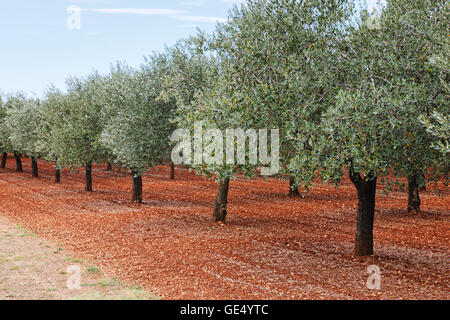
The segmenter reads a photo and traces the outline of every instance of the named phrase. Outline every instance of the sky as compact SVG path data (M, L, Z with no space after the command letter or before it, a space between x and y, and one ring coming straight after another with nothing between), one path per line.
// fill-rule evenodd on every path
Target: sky
M104 74L109 70L110 64L119 61L125 61L132 66L139 66L143 61L143 57L155 51L163 50L165 45L170 46L180 40L196 33L196 27L209 32L214 31L216 22L226 21L230 8L246 0L23 0L0 0L0 92L7 93L21 91L41 98L50 83L63 90L68 76L85 76L95 69ZM368 0L369 7L377 0Z

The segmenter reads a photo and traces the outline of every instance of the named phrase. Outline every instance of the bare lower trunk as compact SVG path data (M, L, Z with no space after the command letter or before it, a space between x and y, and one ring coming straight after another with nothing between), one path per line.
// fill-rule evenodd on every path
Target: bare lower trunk
M413 212L411 211L420 212L420 208L421 202L419 194L419 186L417 182L417 176L415 175L411 175L413 176L408 177L408 209L407 207L408 212Z
M15 152L14 151L14 155L16 162L16 171L19 172L23 172L22 164L21 159L21 155L19 153Z
M170 180L175 180L175 166L173 162L170 162Z
M289 196L292 197L296 197L300 196L300 193L298 189L298 186L295 181L295 177L290 177L289 183L290 182Z
M38 164L36 158L33 157L32 160L32 176L34 177L38 177Z
M350 177L357 190L359 202L358 205L358 210L356 228L354 255L357 256L368 256L373 255L373 232L375 205L377 178L363 179L359 173L350 172Z
M109 161L107 163L107 171L113 171L112 163Z
M140 175L138 175L134 172L132 172L132 177L133 181L132 188L132 202L135 203L142 203L142 176Z
M5 151L2 156L1 164L1 168L4 169L6 167L6 163L8 154Z
M229 186L230 179L228 178L223 181L220 181L218 185L218 191L217 196L215 201L214 216L214 220L217 222L225 222L226 219L227 209L228 194Z
M60 169L56 168L55 169L55 183L60 183L61 179L61 173Z
M86 168L85 183L85 189L87 192L91 192L93 191L92 182L92 162L86 164Z

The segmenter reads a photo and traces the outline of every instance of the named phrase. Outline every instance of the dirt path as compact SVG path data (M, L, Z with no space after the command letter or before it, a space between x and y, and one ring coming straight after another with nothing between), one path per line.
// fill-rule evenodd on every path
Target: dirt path
M15 300L25 300L96 299L149 299L154 296L137 287L129 287L106 275L94 264L88 264L67 254L64 248L48 241L41 239L35 234L28 231L5 218L0 216L0 300L10 299ZM76 277L77 268L80 268L80 287L76 290L76 281L68 281L72 289L68 288L67 281L72 277Z
M63 248L95 263L109 275L128 283L138 284L150 292L167 299L450 299L450 285L449 267L450 255L450 200L448 189L442 198L429 191L422 193L423 212L419 214L406 214L406 192L394 192L387 196L378 190L375 229L375 257L354 259L352 252L355 230L356 195L353 186L346 180L339 189L326 185L317 185L302 198L292 199L287 197L287 182L258 179L254 180L240 179L231 182L227 224L217 225L211 221L212 206L216 192L216 184L189 172L178 173L175 181L168 180L170 170L166 167L158 167L144 175L144 204L140 206L130 205L131 177L108 172L102 167L93 168L94 193L85 193L83 172L63 173L61 185L53 184L53 165L39 162L41 177L32 180L29 159L24 160L25 173L17 174L12 167L0 171L0 214L24 226L44 238L60 244ZM381 271L381 290L369 290L365 284L368 278L367 269L370 265L377 265ZM60 266L55 273L59 273L68 266ZM12 160L8 160L8 166L13 166Z

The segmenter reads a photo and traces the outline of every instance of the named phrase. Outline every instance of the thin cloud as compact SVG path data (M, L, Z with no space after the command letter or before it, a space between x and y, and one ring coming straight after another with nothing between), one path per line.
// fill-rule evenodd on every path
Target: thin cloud
M227 18L223 18L210 16L202 16L182 15L175 15L174 18L181 21L193 22L208 23L213 23L220 22L222 23L227 21Z
M246 2L246 0L220 0L221 2L229 4L241 4Z
M111 2L107 0L72 0L69 2L73 3L84 4L90 4L99 3L106 4Z
M205 4L205 2L201 0L197 0L195 1L180 1L179 4L184 6L199 7L203 7Z
M95 8L93 9L86 9L83 11L88 11L100 13L111 14L127 14L150 15L168 15L166 16L182 14L186 13L186 11L167 9L147 9L125 8Z
M188 22L205 23L209 23L226 22L228 19L220 17L208 16L188 15L188 11L181 10L163 9L156 9L134 8L94 8L92 9L84 9L84 11L87 11L105 14L126 14L149 15L153 15L166 16L172 19Z

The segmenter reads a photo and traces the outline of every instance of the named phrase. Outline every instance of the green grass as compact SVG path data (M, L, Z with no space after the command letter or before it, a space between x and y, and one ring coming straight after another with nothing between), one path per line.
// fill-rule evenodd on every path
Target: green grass
M18 225L17 224L16 229L20 234L21 232L20 237L33 237L37 238L38 236L38 235L28 230L21 225Z
M31 237L38 238L38 235L32 232L26 231L19 236L21 237Z
M12 259L15 261L21 261L27 259L23 256L16 256Z
M100 273L100 269L96 266L88 266L87 269L88 272L91 273Z
M102 279L98 281L97 284L102 287L114 287L119 285L117 279Z
M136 289L128 288L122 291L117 295L102 295L97 292L89 292L79 296L74 297L72 300L161 300L161 298L151 294L141 289Z
M120 296L119 295L119 300L161 300L161 298L144 291L141 289L127 289L125 293Z

